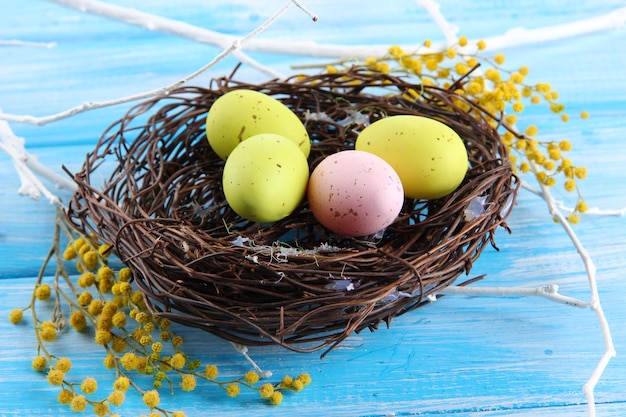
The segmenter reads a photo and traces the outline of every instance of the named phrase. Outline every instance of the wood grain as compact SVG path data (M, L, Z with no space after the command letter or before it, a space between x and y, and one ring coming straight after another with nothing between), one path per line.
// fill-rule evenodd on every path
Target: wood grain
M165 407L184 410L189 415L263 415L396 416L447 414L473 416L584 416L587 412L582 388L604 350L598 323L592 311L571 308L541 299L446 296L435 303L392 321L390 329L355 335L324 359L271 347L250 349L252 356L278 378L309 371L314 382L301 393L287 396L281 407L269 408L250 391L230 400L214 386L203 383L192 393L162 394ZM5 2L0 20L0 38L58 43L53 49L0 46L0 108L7 113L45 115L63 110L89 100L104 100L159 87L191 73L215 55L217 48L84 14L47 2ZM509 68L528 64L532 82L550 81L573 116L584 108L592 118L563 123L543 108L530 108L522 119L539 126L545 140L568 138L574 143L571 159L587 166L590 175L580 186L590 207L626 208L626 85L622 80L626 56L614 47L625 43L626 32L618 28L590 35L504 50ZM29 366L37 347L29 321L13 327L6 319L10 309L27 305L34 279L50 243L55 209L45 201L36 202L17 195L19 180L7 155L0 154L0 326L0 416L75 415L56 401L56 390ZM543 200L523 191L509 222L513 234L497 233L499 252L487 249L472 269L472 276L488 274L478 285L499 286L559 284L561 293L586 300L590 298L584 268L564 231L552 221ZM262 36L271 39L295 39L348 44L418 44L427 36L435 41L444 39L426 12L412 1L390 2L383 12L375 1L320 1L307 4L321 19L314 24L295 8ZM626 232L625 217L585 217L575 229L597 265L601 300L612 330L618 356L611 361L596 390L598 416L626 415L626 307ZM582 19L614 9L613 2L480 2L440 2L442 14L471 38L496 36L515 26L532 28ZM125 105L87 113L43 127L10 124L16 134L26 139L28 151L61 174L61 164L76 171L102 130L127 110ZM251 1L200 5L196 2L120 1L116 3L240 36L250 30L284 2L275 0L262 7ZM186 353L220 365L223 375L239 375L250 367L227 343L191 329L180 329L186 340ZM96 375L104 393L114 377L101 366L102 354L92 349L89 336L64 334L53 347L74 357L73 378ZM290 63L320 62L312 58L254 53L254 58L286 74ZM130 393L121 415L147 413L139 397ZM235 63L231 58L195 82L200 83L229 72ZM265 76L246 66L239 75L250 80L262 80ZM573 204L572 197L555 189L556 198Z

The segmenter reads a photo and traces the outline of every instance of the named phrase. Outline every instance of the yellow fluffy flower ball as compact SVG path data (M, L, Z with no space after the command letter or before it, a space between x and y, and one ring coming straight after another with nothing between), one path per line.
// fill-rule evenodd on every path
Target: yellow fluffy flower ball
M47 366L48 362L45 356L41 355L39 355L34 358L33 359L31 365L34 370L39 371L44 371Z
M204 372L205 376L210 379L215 379L218 375L218 370L217 366L213 365L207 365Z
M94 378L90 377L88 377L83 380L80 386L81 390L82 391L86 394L90 394L94 393L97 389L97 382Z
M226 392L228 396L232 397L236 397L240 393L240 389L239 385L235 384L229 384L226 388Z
M64 372L61 371L57 369L52 369L48 372L47 376L47 380L49 384L57 386L62 384L65 376Z
M51 294L51 289L49 285L45 283L38 285L35 290L35 297L40 300L48 300Z
M70 358L64 357L66 358L61 358L56 361L55 368L65 373L69 372L72 366L72 363Z
M259 374L253 371L249 371L244 375L244 379L247 383L252 384L254 384L259 381Z
M93 410L94 414L100 417L102 417L108 414L109 412L108 402L100 402L98 403L93 404Z
M39 335L43 341L47 342L51 342L55 340L57 335L56 329L53 323L51 322L45 322L40 325Z
M124 402L125 398L125 393L120 390L116 390L109 394L107 398L110 403L116 406L119 406Z
M174 369L180 369L184 367L185 366L186 360L185 356L181 353L177 353L173 355L169 361L169 365Z
M112 335L109 331L105 330L100 330L100 329L96 331L95 338L94 338L96 343L100 345L105 345L112 341Z
M154 390L150 390L152 391L148 391L143 394L142 399L145 405L151 408L153 408L159 405L160 401L160 397L158 391Z
M83 312L81 311L76 311L71 314L69 321L70 326L72 326L76 331L80 332L86 329L87 325L87 321L85 316Z
M280 391L276 391L270 396L269 400L272 405L278 405L282 403L283 397L282 393Z
M74 396L73 392L69 390L64 388L59 393L57 397L57 400L62 404L69 404L72 400Z
M114 382L113 386L114 390L121 391L127 391L130 385L130 381L128 377L123 376L119 376Z
M87 403L86 398L82 395L77 395L72 398L70 405L71 410L77 412L85 411Z
M9 319L12 324L18 324L23 318L23 311L20 309L15 308L17 309L10 310L12 311L9 314Z
M136 369L138 365L138 360L137 356L133 353L131 352L127 352L129 353L124 354L120 360L120 363L123 368L128 371L131 371Z
M181 387L183 391L191 391L195 389L196 385L196 379L193 375L187 374L182 376L181 381Z
M266 398L267 399L271 397L274 392L274 387L271 383L266 383L259 388L259 393L262 398Z

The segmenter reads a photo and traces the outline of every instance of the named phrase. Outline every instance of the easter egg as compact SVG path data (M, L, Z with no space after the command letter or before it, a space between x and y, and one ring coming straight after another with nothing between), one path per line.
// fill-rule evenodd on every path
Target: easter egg
M225 163L222 179L223 190L227 203L238 215L252 221L261 222L271 222L279 220L291 214L302 200L305 194L309 176L308 162L301 150L296 144L289 139L275 134L261 134L250 137L236 146Z
M373 153L385 160L395 169L401 179L406 197L422 199L436 199L447 195L454 191L462 182L468 169L468 155L463 141L455 131L445 124L431 118L409 115L398 115L380 119L364 129L356 139L355 149Z
M209 144L218 156L225 160L238 144L247 139L258 134L271 133L283 136L294 142L306 158L310 151L310 140L307 132L299 118L284 104L270 96L257 91L241 89L230 91L219 97L210 108L206 120L206 134Z
M328 156L319 163L311 174L307 191L307 196L310 208L316 219L326 228L338 234L348 236L364 236L374 234L384 229L395 220L403 205L404 195L400 179L392 167L381 158L371 153L355 150L346 150Z

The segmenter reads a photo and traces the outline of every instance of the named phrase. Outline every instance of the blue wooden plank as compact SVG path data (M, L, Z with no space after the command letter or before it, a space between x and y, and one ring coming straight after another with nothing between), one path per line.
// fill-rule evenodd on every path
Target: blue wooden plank
M587 415L581 388L604 350L594 313L551 303L543 299L446 296L433 304L394 320L390 329L354 335L322 361L316 354L296 354L274 347L250 349L254 358L277 375L311 372L315 383L274 409L260 403L253 392L232 401L214 387L203 383L196 391L170 397L162 393L166 406L197 416L218 408L221 415L305 415L364 416L439 414L498 416ZM52 49L0 47L0 109L11 113L52 114L88 100L105 100L166 85L200 67L217 52L217 48L72 11L45 1L31 3L27 14L21 2L4 2L0 38L59 43ZM547 139L568 137L574 144L572 159L585 163L590 177L580 185L590 207L626 208L626 183L624 179L626 86L621 79L625 56L614 49L625 41L625 32L616 29L566 40L505 50L510 68L525 64L531 68L530 80L551 82L573 114L586 109L592 119L564 124L537 107L526 112ZM536 286L556 282L563 293L586 300L590 297L583 266L560 226L553 224L542 199L523 191L509 223L514 234L497 233L498 252L488 249L474 266L472 275L487 274L487 278L475 286ZM267 38L354 44L420 43L423 38L444 39L430 18L415 2L392 2L381 14L374 3L317 1L309 5L321 18L315 25L295 8L263 35ZM54 208L44 201L34 202L15 194L20 182L7 157L0 153L0 317L6 318L10 309L27 304L34 278L51 239ZM493 37L517 25L529 28L564 23L613 10L613 2L559 2L526 1L523 5L486 1L460 3L440 1L442 13L470 37ZM27 322L15 327L0 319L4 343L0 345L0 415L75 415L56 403L56 390L29 366L37 344ZM619 353L626 347L626 308L623 303L626 243L624 217L586 217L575 229L597 264L600 294ZM27 139L28 150L60 173L61 163L76 171L104 128L129 108L125 105L91 112L43 127L10 124L16 133ZM248 32L283 1L199 5L195 2L119 2L114 2L239 36ZM250 367L227 343L191 329L182 329L188 353L221 366L225 375L238 375ZM75 379L94 374L107 389L113 378L100 364L102 353L93 350L89 337L66 333L54 344L60 353L73 354ZM626 411L626 362L620 355L610 363L597 388L598 416L622 416ZM290 63L316 62L311 58L256 53L252 56L286 74ZM121 414L134 415L147 412L138 396L130 394ZM230 71L235 61L231 59L196 81L200 84ZM262 80L266 76L244 67L239 75L247 80ZM555 197L569 202L567 194L555 189Z
M264 367L269 367L279 380L284 374L310 373L315 381L301 393L287 397L279 408L271 409L258 401L256 395L244 392L238 400L229 400L214 387L204 383L193 393L179 393L172 397L162 394L165 406L183 406L187 409L219 407L223 415L240 415L241 408L259 415L309 415L306 410L321 410L329 415L379 415L419 413L467 413L492 410L539 409L550 406L580 411L580 381L585 379L595 364L600 346L599 340L587 337L597 332L594 319L585 310L576 310L542 300L445 297L437 303L393 321L391 329L353 336L323 360L315 354L295 354L279 348L251 348L251 355ZM20 408L32 415L45 415L55 404L55 392L45 381L44 376L28 368L35 351L35 341L27 321L16 327L2 325L6 340L21 340L19 344L3 345L0 360L5 371L1 377L5 397L1 407L4 412ZM91 335L62 334L53 347L57 354L73 357L74 366L70 376L79 381L88 376L97 377L104 393L112 380L112 373L104 369L100 363L105 354L91 348ZM241 374L250 367L235 353L229 344L194 330L182 329L186 353L210 363L218 363L224 376ZM618 363L608 369L597 396L599 403L623 403L624 375ZM3 280L0 295L1 314L5 318L11 308L26 301L31 288L27 280ZM138 395L130 393L124 408L128 413L143 411ZM39 403L30 403L27 385L42 391ZM608 303L607 310L623 316L625 308ZM623 328L616 326L616 340L624 340ZM612 291L616 286L608 286L607 291Z

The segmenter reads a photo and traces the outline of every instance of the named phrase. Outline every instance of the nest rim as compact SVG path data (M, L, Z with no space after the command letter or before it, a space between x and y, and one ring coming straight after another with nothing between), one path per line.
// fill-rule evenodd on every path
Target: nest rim
M78 188L65 213L76 229L112 246L114 252L131 271L151 313L191 327L196 327L235 343L246 345L277 344L296 352L330 351L350 335L366 329L375 330L382 321L388 326L393 318L428 303L428 298L467 274L487 243L496 248L494 234L499 227L509 231L506 221L519 189L505 146L488 119L499 120L477 104L451 90L415 83L403 77L354 68L342 73L301 76L255 84L236 81L232 75L213 80L208 88L183 86L134 106L103 133L93 152L89 153L81 170L73 176ZM401 213L379 241L338 237L316 225L305 199L291 216L267 226L240 219L226 204L218 184L223 163L212 151L203 133L203 123L212 102L225 92L243 88L261 91L280 100L299 116L312 138L309 166L311 171L329 153L352 148L360 125L340 123L353 111L367 115L370 122L396 114L413 114L436 118L456 130L467 145L470 167L465 179L456 191L440 199L429 201L406 199ZM464 214L470 202L477 197L486 197L484 214L468 220ZM406 91L420 91L419 99L408 99ZM311 119L311 114L327 115L329 120ZM280 240L295 233L298 238L287 243ZM113 159L112 173L101 176ZM105 178L102 187L94 183Z

